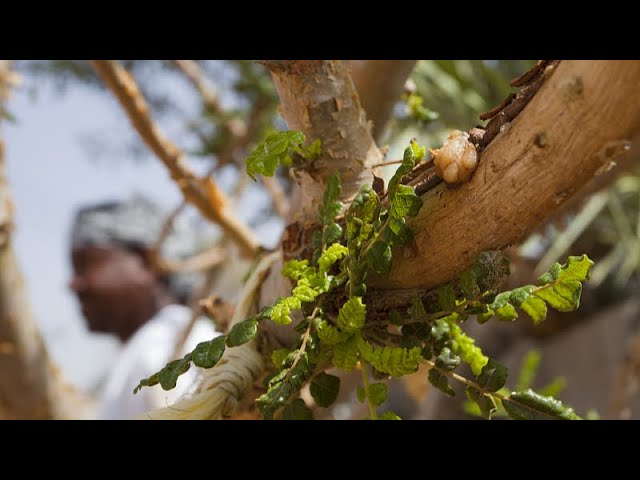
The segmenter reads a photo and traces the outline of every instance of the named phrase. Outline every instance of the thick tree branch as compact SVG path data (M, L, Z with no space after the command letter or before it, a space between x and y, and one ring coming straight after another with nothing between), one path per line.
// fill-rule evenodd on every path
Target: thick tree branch
M307 221L315 220L317 210L327 179L336 172L340 174L342 185L342 199L347 200L353 197L361 185L372 182L371 165L380 162L382 157L371 135L368 124L346 64L341 61L269 61L264 63L270 69L281 100L280 111L290 129L303 131L310 141L320 139L322 143L322 155L306 168L294 172L296 186L291 203L290 218Z
M228 208L228 201L224 193L210 177L198 178L187 166L183 154L172 142L168 140L151 119L146 103L133 77L115 61L101 60L93 60L92 64L105 83L112 91L126 112L132 124L146 144L167 167L172 178L181 190L185 199L194 204L203 215L210 220L219 224L224 231L239 247L244 255L251 256L258 251L259 243L252 230L235 216Z
M372 124L372 135L375 141L380 142L395 105L400 98L406 81L416 64L416 60L350 60L351 75L360 99L361 104L365 111L368 119Z
M533 229L544 221L587 182L604 171L629 146L629 141L640 132L640 63L620 61L562 61L521 113L510 123L504 125L498 135L483 151L479 166L470 182L452 190L442 184L423 195L424 205L419 215L410 224L416 235L414 243L395 254L392 272L387 278L372 278L372 283L381 288L434 287L447 281L472 264L478 253L484 250L500 249L521 240Z
M4 145L0 137L0 419L44 419L79 418L87 414L84 409L88 406L69 385L65 384L58 370L49 357L30 306L25 283L18 266L11 240L11 235L13 228L13 207L4 171ZM10 86L7 80L13 78L6 62L0 60L0 108L3 100L7 98Z

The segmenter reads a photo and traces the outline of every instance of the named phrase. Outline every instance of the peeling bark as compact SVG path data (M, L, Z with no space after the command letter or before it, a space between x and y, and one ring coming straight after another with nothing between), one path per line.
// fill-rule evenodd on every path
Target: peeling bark
M320 139L322 143L322 155L305 168L294 172L295 187L291 203L290 220L315 221L327 179L337 171L340 175L342 186L342 201L348 201L356 194L361 185L372 182L371 165L381 162L382 156L371 135L368 123L346 64L341 61L327 61L269 61L264 63L270 69L281 100L280 112L291 130L299 130L305 133L309 141Z

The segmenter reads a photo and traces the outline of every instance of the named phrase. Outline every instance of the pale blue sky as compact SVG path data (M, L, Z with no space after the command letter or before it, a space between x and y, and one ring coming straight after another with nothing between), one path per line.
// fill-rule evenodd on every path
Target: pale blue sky
M115 146L127 143L131 138L129 123L112 98L83 87L71 88L63 95L49 86L39 85L37 98L33 99L26 93L32 85L27 77L23 86L12 98L9 108L18 121L14 125L3 121L8 179L16 206L14 242L34 310L51 354L73 384L86 389L94 387L117 352L118 344L111 336L90 334L86 331L74 297L67 288L70 272L68 245L69 230L75 209L84 204L125 197L136 191L147 195L168 209L173 208L180 200L179 192L170 180L164 168L151 154L139 163L126 158L109 158L127 149L117 148L96 160L91 158L79 139L84 135L104 132L108 143ZM195 102L188 85L171 85L172 93L178 95L187 111L195 111ZM255 210L253 206L269 200L251 187L240 215L245 217ZM279 221L262 230L263 240L271 245L275 242L282 227ZM178 134L179 124L164 124L169 135ZM228 183L230 176L225 174L221 182ZM193 162L201 170L206 165Z

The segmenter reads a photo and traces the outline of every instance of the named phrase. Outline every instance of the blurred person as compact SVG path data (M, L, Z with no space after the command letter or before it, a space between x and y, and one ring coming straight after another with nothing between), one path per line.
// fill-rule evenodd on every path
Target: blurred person
M178 341L189 326L192 314L186 304L197 278L194 274L163 274L158 272L152 261L151 248L158 237L166 215L153 203L141 196L134 196L129 201L102 203L80 209L74 219L71 237L71 257L74 273L69 286L78 297L83 315L91 331L115 334L124 345L106 380L96 414L97 419L130 419L154 408L169 405L179 396L189 391L196 373L194 368L179 378L176 388L167 392L157 386L144 388L134 396L133 390L140 380L148 377L159 370L174 357ZM167 256L185 257L196 252L195 235L184 228L182 234L174 226L174 234L168 237L164 245ZM180 356L193 350L198 343L211 339L219 335L210 319L201 316L195 323L182 347Z

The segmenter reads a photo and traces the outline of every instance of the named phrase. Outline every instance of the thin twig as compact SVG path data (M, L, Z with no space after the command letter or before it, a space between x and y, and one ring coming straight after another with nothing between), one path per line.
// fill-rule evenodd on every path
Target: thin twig
M208 110L215 112L222 113L223 110L219 102L217 93L214 87L209 84L203 71L199 64L192 60L173 60L177 67L182 71L189 81L193 84L200 94Z
M126 112L132 124L144 141L169 170L171 177L180 188L186 200L194 204L205 217L219 225L239 247L244 256L254 256L259 251L259 242L251 229L227 209L227 197L210 177L200 178L195 175L185 162L184 154L170 141L163 134L152 120L145 100L132 76L115 61L105 60L94 60L90 62L104 82L114 94Z

